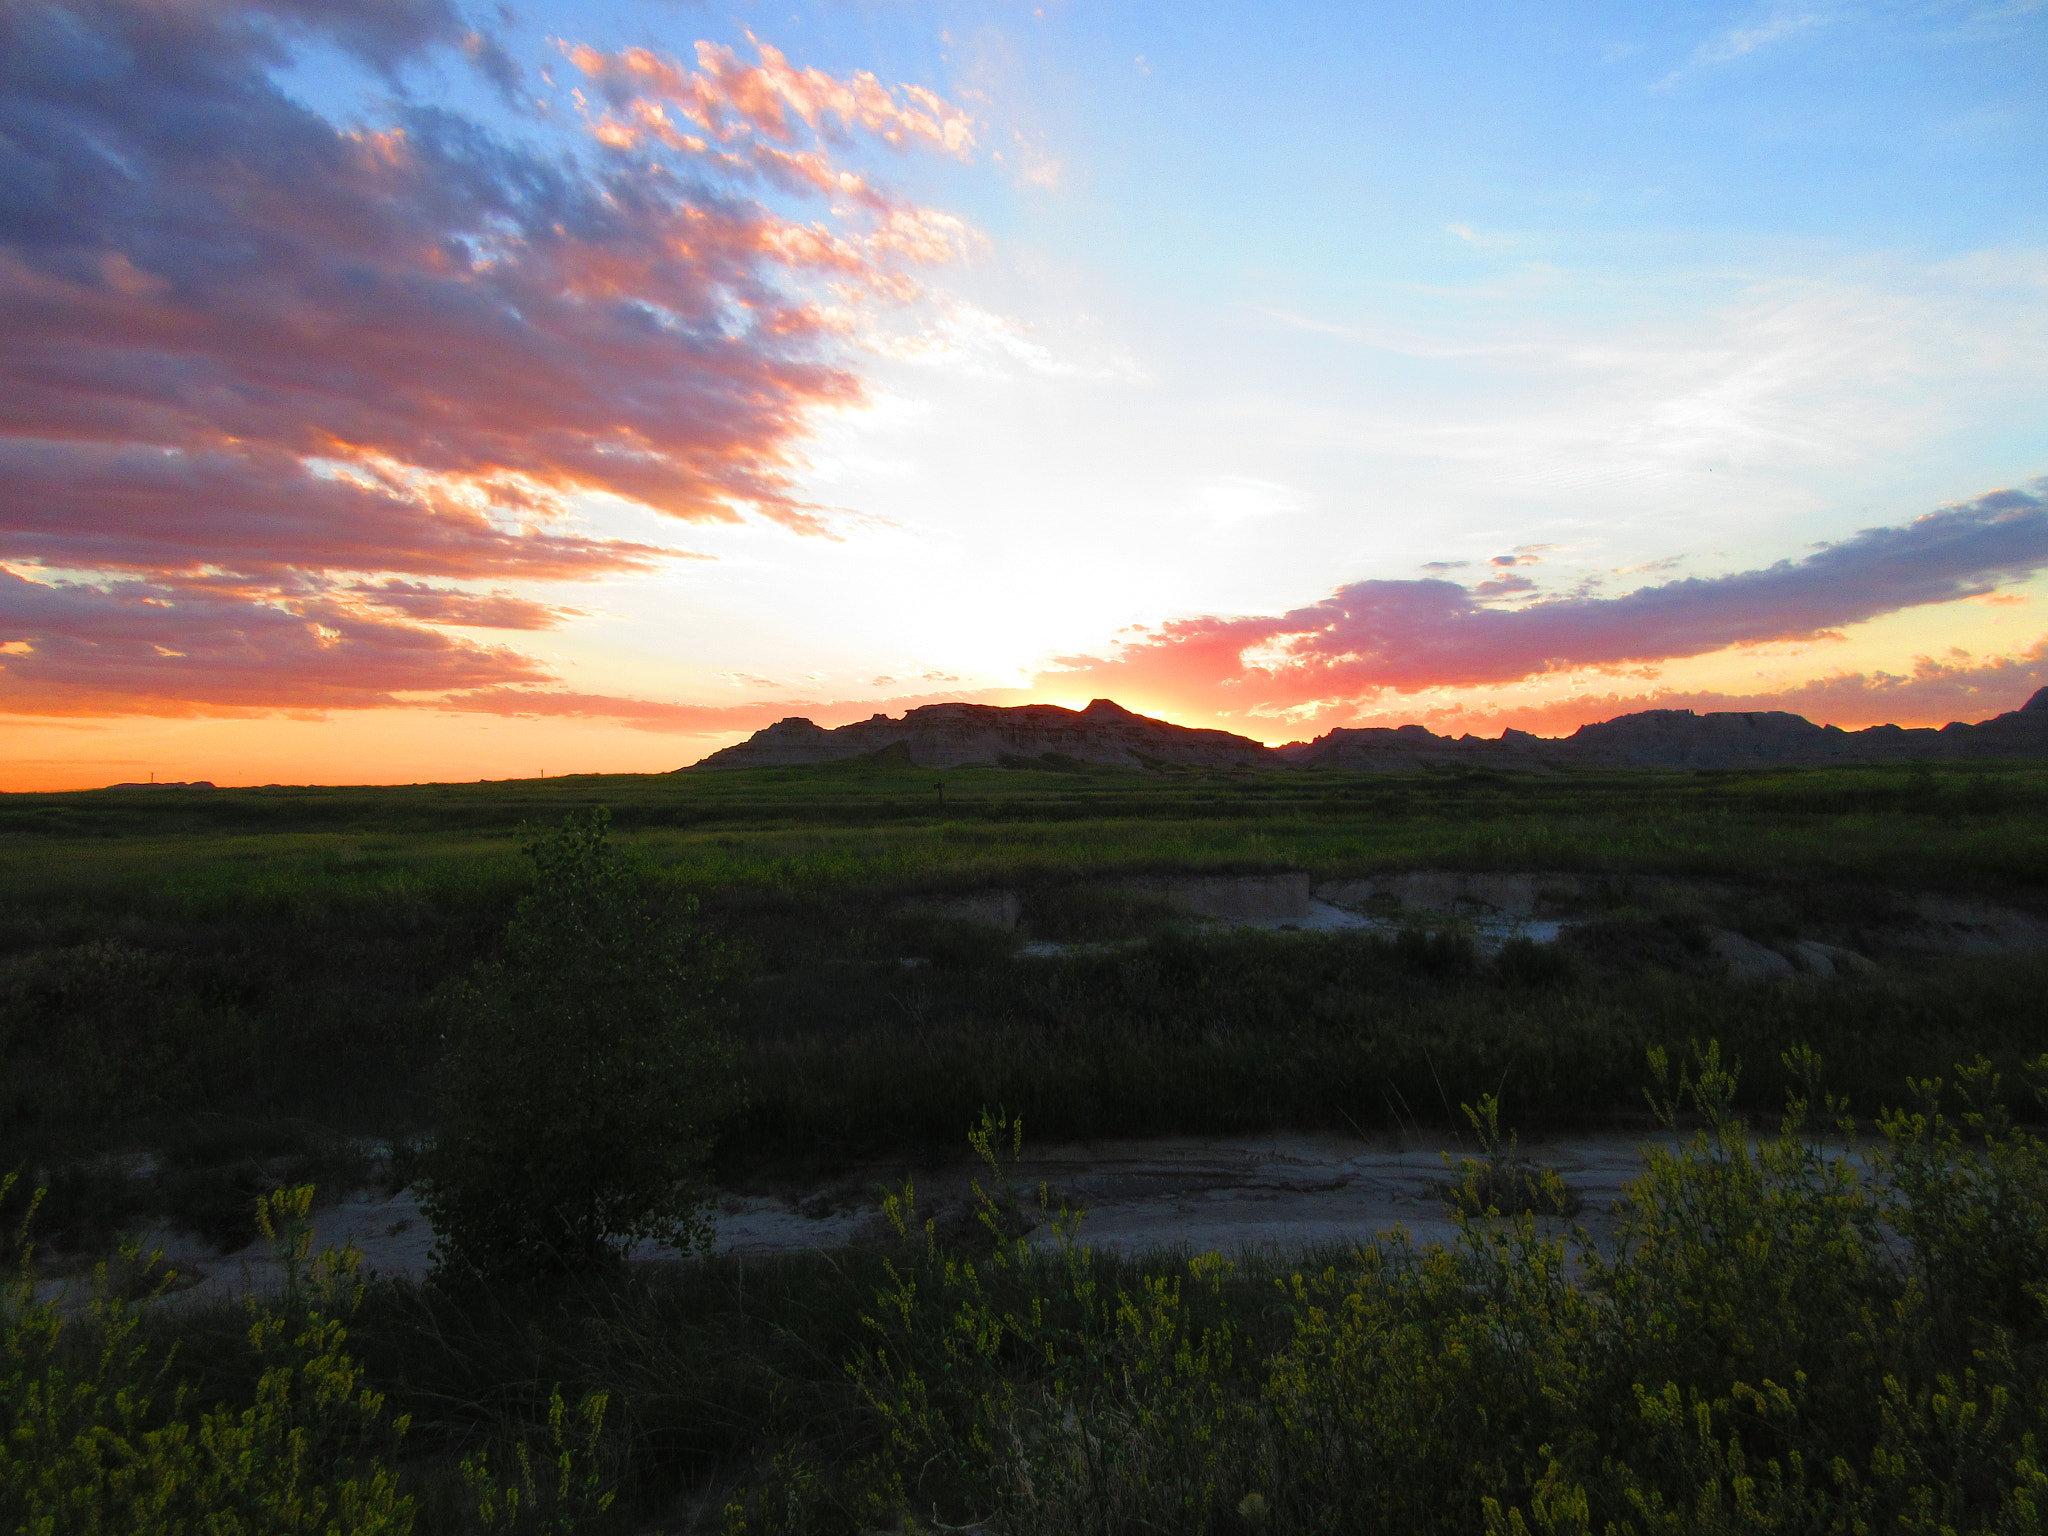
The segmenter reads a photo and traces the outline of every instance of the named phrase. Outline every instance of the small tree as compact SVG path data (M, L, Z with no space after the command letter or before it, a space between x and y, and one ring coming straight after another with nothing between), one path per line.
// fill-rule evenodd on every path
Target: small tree
M502 954L446 993L450 1016L437 1137L422 1184L421 1206L436 1232L435 1266L444 1276L524 1278L589 1271L617 1263L631 1243L648 1237L686 1246L709 1238L703 1170L719 1120L739 1097L732 1050L717 1026L716 1011L730 968L724 949L694 921L695 901L665 912L652 905L639 867L607 842L608 812L601 807L534 836L523 847L536 866L537 882L508 925Z

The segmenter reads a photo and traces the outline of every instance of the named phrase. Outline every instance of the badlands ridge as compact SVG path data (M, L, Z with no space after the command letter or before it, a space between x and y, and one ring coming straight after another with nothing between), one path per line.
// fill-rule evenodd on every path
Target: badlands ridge
M983 765L1019 768L1070 767L1082 764L1159 769L1260 767L1387 771L1456 767L1543 771L1566 767L1706 769L2048 756L2048 687L2020 708L1981 723L1912 729L1887 724L1854 731L1815 724L1796 714L1770 711L1697 714L1688 710L1650 710L1580 727L1570 737L1551 739L1511 730L1498 739L1438 736L1421 726L1336 729L1316 739L1275 748L1225 731L1182 727L1131 712L1106 699L1076 711L1052 705L997 706L950 702L912 709L898 720L882 714L828 731L805 718L787 718L692 765L693 769L786 767L855 759L884 752L923 769Z

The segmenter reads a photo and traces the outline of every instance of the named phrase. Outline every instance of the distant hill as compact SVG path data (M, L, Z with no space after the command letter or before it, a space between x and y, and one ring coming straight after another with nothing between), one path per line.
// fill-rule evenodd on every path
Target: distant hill
M1939 729L1882 725L1856 731L1817 725L1796 714L1776 711L1696 713L1688 710L1650 710L1583 726L1567 738L1548 739L1509 729L1500 739L1440 737L1417 725L1376 729L1337 729L1313 741L1282 746L1275 754L1292 766L1403 772L1429 766L1726 768L1785 765L2048 756L2048 688L2037 691L2022 708L1977 724L1952 723Z
M1155 764L1214 767L1267 765L1278 761L1265 744L1220 730L1190 729L1135 714L1108 700L1095 700L1079 712L1048 704L1007 707L954 703L916 707L898 721L882 714L829 731L804 718L787 718L758 732L747 741L709 755L692 768L711 769L801 765L862 757L902 744L914 766L939 768L1017 760L1018 766L1061 767L1071 763L1135 767Z
M2039 690L2022 708L1981 723L1917 729L1886 725L1851 732L1778 711L1695 713L1688 710L1651 710L1583 726L1568 738L1550 739L1511 730L1498 739L1438 736L1423 727L1336 729L1314 740L1273 748L1225 731L1183 727L1133 713L1105 699L1077 711L1049 705L1006 707L957 703L923 706L895 720L885 715L829 730L800 717L787 718L692 765L693 770L780 767L848 760L882 752L925 769L981 764L1021 767L1127 766L1283 767L1395 772L1447 765L1532 770L1577 766L1703 768L2048 756L2048 689Z

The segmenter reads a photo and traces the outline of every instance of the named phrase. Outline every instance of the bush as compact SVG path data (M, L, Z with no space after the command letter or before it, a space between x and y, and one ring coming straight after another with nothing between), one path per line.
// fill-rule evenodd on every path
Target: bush
M351 1344L350 1331L367 1293L356 1248L313 1251L312 1185L274 1191L251 1204L251 1221L271 1243L283 1272L281 1293L244 1301L166 1342L166 1321L148 1303L176 1288L177 1273L131 1244L116 1265L99 1264L81 1305L43 1295L28 1257L36 1195L26 1217L6 1208L15 1177L0 1174L0 1219L16 1232L24 1256L14 1277L0 1284L0 1530L61 1536L148 1532L152 1536L411 1536L417 1527L494 1536L574 1536L605 1529L614 1494L602 1478L605 1393L585 1393L572 1409L557 1388L549 1394L545 1421L466 1454L440 1489L456 1496L434 1500L435 1483L408 1443L411 1415L390 1412ZM180 1347L200 1343L200 1362Z
M2012 1125L1988 1063L1912 1086L1923 1107L1881 1115L1877 1141L1858 1141L1842 1101L1818 1095L1819 1058L1796 1048L1782 1063L1802 1083L1776 1134L1753 1135L1733 1111L1735 1073L1711 1044L1673 1081L1664 1054L1652 1053L1666 1134L1619 1205L1610 1243L1524 1215L1506 1220L1486 1184L1517 1159L1486 1102L1471 1112L1491 1159L1465 1165L1457 1241L1416 1249L1397 1232L1247 1287L1221 1254L1114 1275L1076 1242L1074 1213L1044 1209L1057 1241L1048 1252L1011 1237L1005 1202L1015 1182L1015 1125L986 1118L973 1141L989 1167L976 1189L992 1252L967 1259L929 1222L917 1227L909 1188L887 1206L902 1243L852 1368L878 1449L864 1459L784 1460L729 1506L728 1532L799 1534L972 1528L1010 1536L1387 1531L1473 1536L1761 1536L1774 1532L2039 1533L2048 1503L2048 1285L2048 1139ZM1681 1109L1704 1129L1680 1138ZM2028 1074L2048 1086L2048 1058Z
M502 955L444 994L450 1022L438 1130L422 1184L421 1205L436 1231L435 1266L444 1276L527 1278L608 1268L635 1241L651 1238L686 1246L709 1235L701 1176L718 1122L737 1100L733 1057L715 1019L729 966L723 947L694 922L694 902L658 911L634 863L607 843L608 814L600 807L526 843L538 880L508 926Z
M153 1347L140 1309L113 1284L103 1264L82 1313L40 1298L28 1264L0 1290L0 1530L37 1532L320 1533L324 1536L408 1536L416 1511L388 1464L408 1425L385 1415L383 1396L370 1388L346 1346L345 1317L360 1296L354 1249L310 1256L310 1186L269 1196L257 1210L257 1223L278 1242L288 1279L285 1297L273 1304L249 1303L246 1339L254 1385L250 1406L200 1406L174 1374L172 1353ZM11 1178L0 1178L0 1200L8 1194Z

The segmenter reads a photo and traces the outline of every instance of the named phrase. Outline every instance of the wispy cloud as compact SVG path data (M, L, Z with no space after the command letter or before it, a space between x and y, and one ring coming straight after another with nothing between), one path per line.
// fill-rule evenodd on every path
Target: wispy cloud
M1664 314L1601 325L1560 324L1520 309L1483 313L1483 323L1333 318L1272 309L1260 312L1276 326L1352 341L1362 349L1426 362L1464 388L1489 391L1485 412L1444 410L1442 394L1388 395L1367 411L1291 401L1246 424L1298 449L1325 448L1467 466L1471 488L1507 484L1564 493L1625 486L1627 495L1705 474L1815 469L1838 473L1909 442L1966 426L1966 396L1986 404L2040 389L2048 310L2041 302L2048 261L2039 250L2019 248L1924 265L1889 259L1804 277L1749 277L1708 304L1669 305L1656 293L1604 290L1591 278L1576 281L1574 296Z
M1668 90L1692 72L1731 63L1760 49L1821 26L1827 19L1823 13L1808 9L1788 9L1778 11L1756 23L1732 28L1702 43L1686 61L1657 82L1653 89Z
M1465 223L1453 223L1445 226L1446 231L1466 244L1479 249L1492 250L1510 247L1518 243L1517 237L1500 233L1480 231Z

